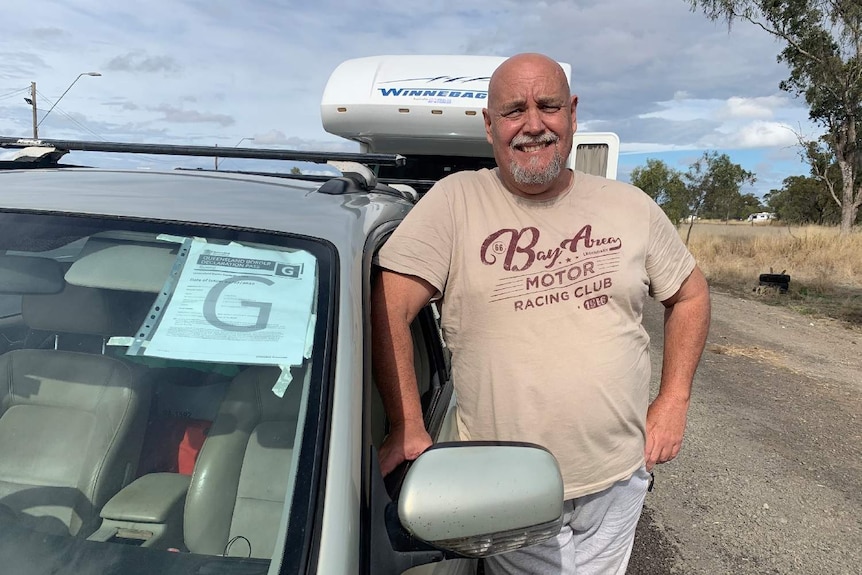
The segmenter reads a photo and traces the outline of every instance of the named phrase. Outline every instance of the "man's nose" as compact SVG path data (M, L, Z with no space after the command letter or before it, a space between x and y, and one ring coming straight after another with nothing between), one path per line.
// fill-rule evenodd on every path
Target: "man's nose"
M525 119L523 127L524 133L536 135L542 133L546 130L541 113L537 108L527 108L525 115Z

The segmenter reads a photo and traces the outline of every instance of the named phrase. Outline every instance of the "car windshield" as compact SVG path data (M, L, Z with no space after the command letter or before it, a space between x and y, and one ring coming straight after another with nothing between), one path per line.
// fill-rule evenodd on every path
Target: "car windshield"
M333 259L329 245L306 238L195 225L85 216L0 212L0 447L0 559L4 573L55 573L67 568L77 573L177 572L250 574L293 570L289 564L299 562L312 514L321 432L319 425L325 376Z

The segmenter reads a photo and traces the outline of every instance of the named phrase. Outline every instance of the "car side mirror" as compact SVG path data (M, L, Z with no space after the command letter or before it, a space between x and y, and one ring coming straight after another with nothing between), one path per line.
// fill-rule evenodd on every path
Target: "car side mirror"
M411 536L434 547L466 557L484 557L513 550L543 541L559 533L562 520L564 489L557 461L548 450L533 444L501 442L456 442L437 444L427 450L413 463L404 480L398 501L398 517L402 525Z

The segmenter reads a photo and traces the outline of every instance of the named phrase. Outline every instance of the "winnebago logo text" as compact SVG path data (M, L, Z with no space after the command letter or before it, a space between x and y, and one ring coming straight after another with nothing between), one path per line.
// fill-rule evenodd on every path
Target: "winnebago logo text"
M446 98L451 99L458 98L487 99L487 89L481 90L470 89L465 86L458 90L457 86L479 81L485 88L491 77L461 76L457 77L443 76L436 77L412 78L382 82L380 84L413 84L408 87L402 86L396 87L376 88L383 97L409 97L432 98ZM438 84L453 84L452 88L441 89ZM421 87L421 83L438 85L434 87Z

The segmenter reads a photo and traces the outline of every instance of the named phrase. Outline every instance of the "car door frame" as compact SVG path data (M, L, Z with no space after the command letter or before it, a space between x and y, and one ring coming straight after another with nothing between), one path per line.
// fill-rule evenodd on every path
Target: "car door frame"
M415 542L415 548L405 552L382 549L381 540L403 537L404 533L393 533L392 521L381 522L379 510L383 481L377 462L377 452L372 440L371 404L374 385L371 366L371 293L372 277L376 272L374 258L401 220L393 220L382 224L368 234L362 261L363 315L363 368L362 467L360 545L360 560L363 574L379 574L399 566L393 573L399 573L414 560L424 563L442 558L442 553ZM431 384L422 399L425 424L433 440L439 435L452 397L452 385L448 357L436 313L430 304L418 313L413 326L421 331L431 370ZM397 475L397 479L387 481L388 497L396 496L407 469L406 465L389 475ZM382 557L387 567L380 565L378 560Z

